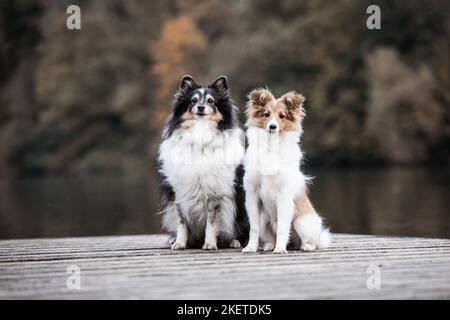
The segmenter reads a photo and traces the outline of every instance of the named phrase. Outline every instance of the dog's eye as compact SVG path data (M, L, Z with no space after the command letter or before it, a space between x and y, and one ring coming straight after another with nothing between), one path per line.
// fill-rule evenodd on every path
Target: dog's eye
M265 118L266 117L269 117L271 115L269 114L271 113L268 112L264 113Z
M211 98L210 98L206 101L210 104L211 104L215 101Z
M198 100L195 96L192 100L192 103L197 103Z
M285 118L285 115L284 114L280 114L279 117L281 119Z

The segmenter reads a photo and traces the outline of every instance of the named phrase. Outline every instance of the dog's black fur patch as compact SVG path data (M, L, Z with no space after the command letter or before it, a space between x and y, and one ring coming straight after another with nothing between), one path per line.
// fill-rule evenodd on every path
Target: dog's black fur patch
M236 212L236 234L237 238L240 242L243 247L247 244L249 237L249 231L250 227L248 217L245 206L245 190L243 184L243 179L245 171L244 167L241 163L236 169L236 173L234 182L235 184L235 190Z

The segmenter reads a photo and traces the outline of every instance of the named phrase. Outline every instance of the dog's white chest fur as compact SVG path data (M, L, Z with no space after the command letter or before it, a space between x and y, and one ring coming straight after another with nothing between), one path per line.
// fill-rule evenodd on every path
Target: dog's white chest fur
M267 130L256 128L250 128L247 132L249 145L245 157L245 172L244 185L247 190L253 190L258 194L263 206L263 212L269 215L272 220L276 218L277 199L280 195L289 197L295 199L300 189L306 182L306 178L299 170L302 154L298 145L299 137L299 133L288 133L281 137L278 135L268 133Z
M247 132L248 141L249 145L245 157L245 162L246 176L253 185L259 186L262 188L277 189L279 190L289 188L290 185L294 185L298 186L305 181L305 176L300 172L299 168L303 155L298 145L299 139L299 134L295 132L291 133L286 133L282 138L278 135L268 133L267 130L256 128L249 128Z
M236 167L243 161L244 149L242 142L242 131L238 129L220 131L212 126L206 121L197 121L191 128L175 131L173 135L162 143L159 157L162 162L162 168L169 182L173 187L177 197L177 202L187 214L187 219L192 219L192 223L203 225L206 221L205 209L208 199L217 197L230 199L231 208L223 208L229 215L234 215L234 181Z

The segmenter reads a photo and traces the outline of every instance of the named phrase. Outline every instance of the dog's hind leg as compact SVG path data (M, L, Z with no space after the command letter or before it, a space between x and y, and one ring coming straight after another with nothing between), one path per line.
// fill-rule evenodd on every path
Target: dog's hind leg
M232 248L241 248L241 243L238 241L240 240L234 239L230 241L229 247Z

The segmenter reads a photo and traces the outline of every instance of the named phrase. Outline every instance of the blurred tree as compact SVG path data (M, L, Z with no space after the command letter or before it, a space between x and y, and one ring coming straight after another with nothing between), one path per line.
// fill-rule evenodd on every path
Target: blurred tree
M147 72L150 62L145 44L158 36L161 23L169 12L169 5L163 2L119 1L115 0L106 2L90 1L82 1L80 5L82 9L82 29L78 31L68 30L65 26L67 2L50 2L42 19L42 37L37 56L39 61L34 76L37 102L35 107L37 120L30 133L19 149L17 163L28 170L39 171L64 171L68 169L83 171L134 171L147 170L148 166L147 146L149 137L147 122L152 92L151 82ZM148 20L147 12L160 12L156 17Z
M39 20L43 12L43 7L40 1L5 0L0 2L0 177L11 174L16 166L15 156L32 128L35 116L35 111L33 107L35 103L35 96L33 79L36 62L35 49L41 38Z
M367 129L380 152L386 159L399 163L426 160L430 151L436 144L443 133L444 110L434 98L435 83L428 67L424 65L418 66L413 69L404 64L400 59L395 50L380 48L368 57L368 76L370 80Z
M198 72L197 68L201 68L199 61L207 46L207 41L205 37L197 27L193 18L187 15L182 15L167 21L162 30L160 38L151 46L151 51L154 61L152 68L152 73L157 77L159 85L158 90L155 96L155 105L160 108L155 112L151 120L151 126L159 128L169 113L168 105L175 90L180 81L181 77L185 74L191 73L193 69Z
M189 72L203 84L222 74L229 75L233 98L242 109L251 88L268 85L278 96L289 89L305 93L307 114L302 144L310 161L327 164L346 164L384 162L414 163L432 161L450 162L450 60L450 1L377 1L366 0L308 1L288 0L280 1L258 0L235 1L191 0L156 1L122 0L100 1L84 0L38 1L5 0L0 3L0 173L16 168L19 172L76 171L108 171L148 169L174 92L182 75ZM72 31L65 29L66 7L70 4L79 4L82 10L82 30ZM371 4L379 4L382 14L381 30L367 30L366 25L366 7Z

